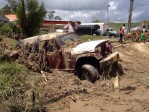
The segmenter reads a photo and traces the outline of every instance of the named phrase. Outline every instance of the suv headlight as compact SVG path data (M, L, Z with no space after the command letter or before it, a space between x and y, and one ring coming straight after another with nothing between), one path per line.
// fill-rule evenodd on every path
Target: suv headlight
M112 53L114 49L114 46L110 43L112 42L106 42L105 44L107 49Z
M101 46L97 46L95 49L96 54L97 53L100 53L101 51Z
M98 46L97 48L100 53L101 51L101 46Z
M109 48L109 44L110 43L106 42L106 48Z
M114 47L110 42L109 44L109 49L111 53L114 51Z

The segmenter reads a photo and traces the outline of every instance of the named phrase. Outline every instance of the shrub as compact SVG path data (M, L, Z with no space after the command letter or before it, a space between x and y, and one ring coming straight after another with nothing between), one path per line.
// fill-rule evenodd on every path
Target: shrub
M4 25L0 27L0 31L2 35L4 35L8 36L9 34L12 30L11 26L8 24L4 24Z
M9 75L13 75L26 74L28 71L26 67L22 65L18 64L14 62L12 62L10 63L6 62L0 66L0 73L3 74Z
M0 22L0 27L1 27L7 23L4 22Z
M30 112L37 111L43 112L44 109L45 111L43 100L44 102L44 97L42 97L40 85L39 87L39 80L33 76L29 74L29 71L23 66L14 62L9 63L7 62L3 63L5 64L0 65L0 110L4 112L19 112L26 111Z

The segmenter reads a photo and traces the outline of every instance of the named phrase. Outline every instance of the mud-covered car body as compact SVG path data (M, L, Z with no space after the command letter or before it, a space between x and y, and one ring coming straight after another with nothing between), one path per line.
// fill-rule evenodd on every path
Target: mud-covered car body
M100 74L102 74L103 68L104 68L111 65L119 60L119 54L116 52L113 53L113 46L109 40L99 40L86 42L82 42L79 38L77 34L73 33L55 33L51 34L47 34L45 35L28 38L23 40L22 42L25 44L37 43L38 42L40 47L39 50L44 50L46 53L47 58L48 62L49 69L68 70L73 70L80 78L84 76L80 75L82 74L82 69L83 65L90 65L95 68L98 72Z

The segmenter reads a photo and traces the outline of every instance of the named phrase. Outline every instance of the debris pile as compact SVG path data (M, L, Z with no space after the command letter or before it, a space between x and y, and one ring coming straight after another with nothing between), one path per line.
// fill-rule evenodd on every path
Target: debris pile
M32 50L34 46L30 45L28 46L27 44L25 47L21 47L18 51L19 55L19 57L17 61L21 64L23 64L29 68L30 70L34 71L38 71L38 72L42 70L46 71L50 70L48 68L48 64L46 52L43 50L38 51L36 52L37 51L32 51Z
M0 43L0 50L1 54L3 57L4 58L7 60L14 60L19 63L22 64L24 64L27 68L28 66L28 69L33 71L40 72L42 70L46 71L50 70L48 68L48 63L46 53L45 51L41 49L41 50L37 52L35 51L33 51L34 46L32 45L27 45L23 46L23 45L19 47L15 50L8 49L8 46L7 48L6 43Z

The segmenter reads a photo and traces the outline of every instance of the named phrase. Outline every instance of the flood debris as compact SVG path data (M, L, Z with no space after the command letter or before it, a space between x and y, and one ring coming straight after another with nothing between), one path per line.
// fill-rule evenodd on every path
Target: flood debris
M47 80L46 76L42 70L41 73L42 74L44 79L45 79L45 83L47 83L48 80Z
M81 79L86 79L94 84L97 79L99 79L103 74L106 76L105 74L110 74L112 69L114 68L116 70L119 66L115 64L118 63L119 59L119 54L118 52L114 52L114 48L112 44L109 40L99 40L87 42L82 43L77 34L73 33L52 33L50 34L41 35L37 36L28 38L21 40L16 51L9 52L11 53L7 53L7 55L14 59L19 63L26 65L30 70L43 73L42 71L46 71L51 72L55 69L59 70L70 71L74 71L75 74ZM45 81L47 81L44 75ZM118 67L113 67L116 66Z

